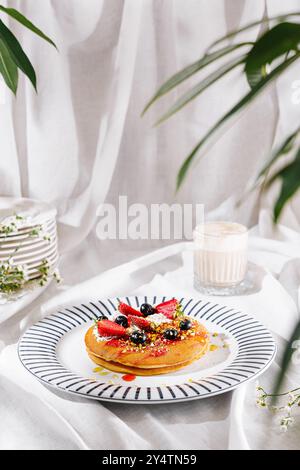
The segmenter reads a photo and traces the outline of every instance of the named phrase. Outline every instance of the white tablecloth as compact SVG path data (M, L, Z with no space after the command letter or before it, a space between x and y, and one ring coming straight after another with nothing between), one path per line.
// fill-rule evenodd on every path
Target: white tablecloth
M300 419L291 431L282 435L270 417L270 412L256 408L254 394L255 384L251 383L235 391L212 398L189 402L164 405L127 405L96 402L56 393L47 389L25 371L19 362L15 343L21 334L28 326L60 305L87 299L136 293L184 296L199 296L193 287L192 270L192 254L184 244L171 246L106 272L88 281L68 289L64 287L59 295L53 296L55 289L53 285L33 306L22 311L1 325L0 334L3 348L0 357L0 449L8 449L220 449L258 449L269 448L298 449L300 440ZM255 230L250 240L250 274L254 277L256 292L245 296L217 299L228 305L237 305L261 321L271 329L278 344L279 352L276 361L260 380L268 390L276 374L283 347L298 317L300 266L300 249L299 236L287 230L284 235L285 241L274 241L255 237ZM292 368L289 373L287 386L300 385L300 377Z

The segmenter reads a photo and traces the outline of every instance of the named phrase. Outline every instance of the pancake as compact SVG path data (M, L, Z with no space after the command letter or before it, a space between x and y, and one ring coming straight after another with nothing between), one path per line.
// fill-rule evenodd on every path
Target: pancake
M110 361L106 361L102 358L91 353L92 352L87 351L90 358L94 363L103 367L109 370L120 373L128 374L132 374L138 376L145 376L160 375L169 373L174 372L187 366L199 359L206 353L208 348L208 343L203 348L203 349L199 356L189 361L183 362L176 365L170 366L151 368L132 367L119 363Z
M138 328L132 329L132 326L124 329L124 336L101 336L98 331L99 324L90 327L86 333L85 338L85 343L88 355L93 362L105 368L116 372L147 376L164 374L179 370L197 360L207 352L209 343L209 336L207 330L195 319L185 317L182 315L178 317L174 315L172 319L168 318L158 325L151 323L151 316L145 318L150 326L142 330ZM131 338L132 331L144 332L146 339L143 344L134 344ZM171 328L176 334L175 339L169 340L166 336L165 331ZM114 322L107 320L102 321L106 327L119 328ZM183 321L189 321L189 328L183 330L180 326Z

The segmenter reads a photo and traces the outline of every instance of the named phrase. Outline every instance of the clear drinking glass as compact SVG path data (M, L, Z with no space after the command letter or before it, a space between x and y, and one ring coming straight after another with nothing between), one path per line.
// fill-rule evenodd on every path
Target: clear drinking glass
M248 231L245 226L237 223L222 221L216 222L208 222L198 225L194 231L194 280L195 288L203 293L211 295L237 295L242 293L244 289L243 282L245 278L247 266Z

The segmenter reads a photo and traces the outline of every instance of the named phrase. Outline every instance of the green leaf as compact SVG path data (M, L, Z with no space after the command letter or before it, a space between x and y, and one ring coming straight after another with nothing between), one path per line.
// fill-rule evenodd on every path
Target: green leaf
M300 188L300 150L299 148L293 161L282 169L277 172L268 182L267 187L269 187L275 180L279 179L282 181L280 193L275 205L274 210L274 219L276 223L283 209L286 204L290 199Z
M296 139L300 131L300 127L297 129L284 140L282 144L273 151L269 160L259 173L255 181L252 185L244 194L240 202L246 198L256 187L265 183L267 177L267 173L268 173L272 166L276 161L278 159L292 150L295 144Z
M52 45L56 48L57 48L54 42L30 21L23 15L20 12L13 8L8 8L2 5L0 5L0 11L4 12L16 20L24 26L33 32Z
M218 129L222 127L226 122L238 112L242 110L258 95L259 95L268 84L276 78L284 71L294 62L299 58L299 54L295 54L295 55L278 66L266 77L263 79L251 90L228 112L212 127L195 147L186 159L180 169L177 178L177 191L182 183L190 167L190 166L199 150L204 146L215 133Z
M258 83L259 81L267 76L267 69L265 65L261 67L260 67L256 70L254 70L248 73L246 73L246 77L250 88L254 88Z
M11 89L14 94L16 94L18 83L18 69L15 63L12 59L3 41L0 39L0 72L7 86Z
M245 42L234 45L227 46L221 49L210 54L205 55L199 60L189 65L175 74L162 85L151 99L143 110L142 115L146 114L145 113L154 102L180 84L191 76L210 64L214 62L214 61L239 48L248 45L248 46L254 44L250 42Z
M241 56L229 62L210 74L199 83L177 100L174 104L159 120L156 125L160 124L178 111L192 100L198 96L207 88L219 79L226 75L226 74L245 61L246 55Z
M209 50L213 49L216 46L223 42L223 41L231 39L244 32L253 28L254 27L274 21L282 22L290 18L300 16L300 12L299 11L297 12L293 12L282 15L283 14L268 18L261 18L261 19L248 24L238 30L232 31L223 36L215 41L210 45Z
M0 38L4 43L8 50L11 57L15 63L27 76L30 80L36 91L36 75L33 67L29 59L23 50L19 42L12 32L8 29L4 23L0 19Z
M295 350L293 348L293 343L299 339L300 339L300 321L296 326L293 332L285 351L281 365L279 374L277 378L277 380L273 394L276 395L280 392L279 391L284 379L285 374L287 370ZM273 401L274 402L276 398L274 396Z
M258 180L268 172L273 164L275 163L275 161L283 155L289 153L292 149L294 145L296 139L299 134L300 130L300 127L299 127L285 139L283 143L277 148L276 148L267 164L263 167L258 176L257 179Z
M267 64L271 64L276 59L286 54L291 50L297 50L298 45L300 42L300 24L286 22L275 26L271 29L263 34L257 41L248 54L245 64L245 72L250 86L253 87L263 78L263 72Z

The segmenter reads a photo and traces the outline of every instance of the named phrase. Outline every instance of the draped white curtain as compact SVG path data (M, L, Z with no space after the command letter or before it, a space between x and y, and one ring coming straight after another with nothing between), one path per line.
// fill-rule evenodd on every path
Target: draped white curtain
M241 195L248 181L257 173L275 140L290 130L298 117L298 107L291 103L292 82L300 76L298 64L275 87L269 89L221 138L193 170L180 193L174 195L176 174L183 159L204 132L248 89L240 70L233 73L160 127L152 128L153 122L176 97L176 91L159 103L142 119L140 114L146 102L160 84L173 73L200 56L211 42L228 31L266 15L272 16L280 12L298 10L300 1L224 0L92 0L85 2L77 0L6 0L6 5L18 8L51 37L57 44L59 52L10 19L6 20L19 38L35 67L38 79L38 95L34 92L28 80L21 75L17 100L7 90L0 104L0 186L2 195L21 195L53 202L58 207L60 227L60 249L66 253L62 269L66 281L70 283L84 279L109 266L120 263L142 251L147 251L159 245L162 241L99 241L95 231L97 206L105 201L117 205L119 195L127 195L129 203L193 202L205 204L206 211L217 217L236 219L249 225L257 223L260 207L271 207L273 194L262 200L255 194L250 196L238 210L233 204ZM300 213L295 201L285 213L284 222L299 230ZM258 27L247 34L254 40L259 31ZM74 259L81 269L74 270Z

